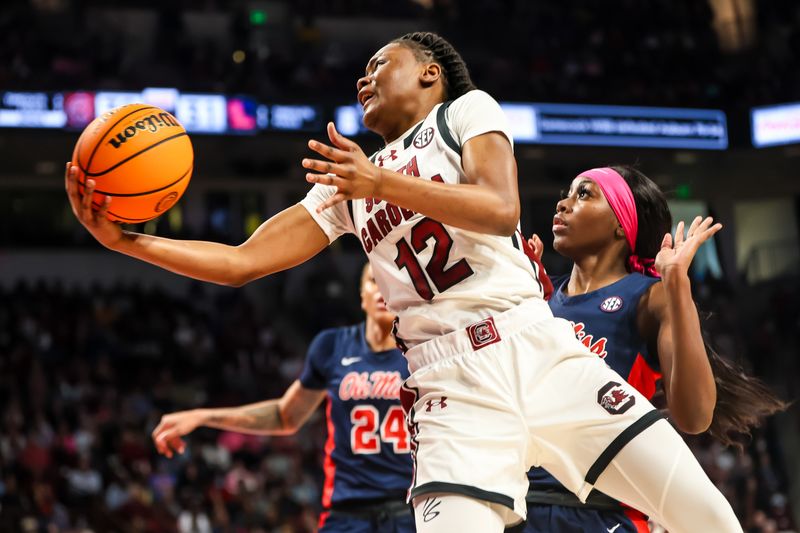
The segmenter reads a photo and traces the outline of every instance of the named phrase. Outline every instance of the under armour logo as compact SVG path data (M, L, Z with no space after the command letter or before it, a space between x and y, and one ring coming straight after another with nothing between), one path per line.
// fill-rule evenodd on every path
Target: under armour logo
M423 506L423 519L426 523L436 518L440 513L436 509L442 502L438 500L435 496L434 498L427 498Z
M392 149L388 155L384 156L385 155L380 155L377 157L379 165L377 166L382 167L384 166L384 161L392 161L398 158L396 154L397 150L393 149Z
M442 410L447 407L446 401L447 397L443 396L438 400L428 400L426 403L427 407L426 408L426 412L431 412L433 408L438 406Z

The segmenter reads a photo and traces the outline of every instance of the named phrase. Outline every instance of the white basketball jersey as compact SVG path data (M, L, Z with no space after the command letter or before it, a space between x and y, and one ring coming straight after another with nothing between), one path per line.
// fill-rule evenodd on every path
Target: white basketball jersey
M542 298L543 292L536 267L523 252L522 235L518 232L510 237L482 234L442 224L421 214L372 198L360 199L341 203L318 214L315 207L335 193L336 187L317 184L301 203L306 208L332 241L344 233L354 233L359 239L372 265L374 276L389 309L400 317L395 336L409 348L430 339L464 327L490 315L507 310L530 298ZM474 90L451 102L437 105L426 118L371 158L376 165L416 178L454 184L465 182L461 161L461 146L472 137L494 131L502 133L511 141L507 120L497 102L485 92Z

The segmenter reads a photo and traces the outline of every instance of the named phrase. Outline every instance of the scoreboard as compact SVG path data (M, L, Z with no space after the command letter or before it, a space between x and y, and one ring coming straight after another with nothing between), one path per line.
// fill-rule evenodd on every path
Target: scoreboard
M149 103L174 114L190 133L225 135L227 134L254 134L266 130L308 132L321 130L324 125L322 108L313 105L271 104L260 103L250 96L201 93L183 93L171 88L150 88L140 91L100 91L28 92L12 91L0 92L0 127L63 129L70 131L80 131L96 117L115 107L130 103Z
M368 133L362 122L362 110L359 104L342 105L331 108L310 104L266 104L248 95L230 95L206 93L185 93L173 88L147 88L141 91L0 92L0 128L42 128L80 131L96 117L113 108L128 103L149 103L173 113L191 134L252 135L267 131L306 132L320 133L331 118L343 135L354 136ZM726 114L722 110L513 102L499 102L507 116L515 142L519 144L542 144L724 150L729 146ZM762 146L800 139L800 104L773 109L767 108L753 110L754 145Z

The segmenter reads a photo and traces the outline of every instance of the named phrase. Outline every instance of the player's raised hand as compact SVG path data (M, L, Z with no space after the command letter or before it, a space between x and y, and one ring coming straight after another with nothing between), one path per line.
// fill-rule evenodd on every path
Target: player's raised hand
M154 444L158 452L167 457L172 458L174 452L181 453L185 451L186 445L184 441L181 437L186 435L194 430L203 423L203 415L201 410L188 410L169 414L162 416L161 421L151 434Z
M122 231L119 225L109 220L106 216L112 198L106 195L104 204L96 212L91 205L96 181L87 178L85 190L82 196L79 191L78 176L80 171L78 167L67 162L65 172L65 187L72 210L76 217L87 230L104 246L111 248L122 239Z
M341 135L335 128L333 123L329 122L327 126L328 135L332 146L313 140L309 140L308 147L329 160L303 159L302 163L303 167L316 172L306 174L307 181L311 183L318 183L337 187L337 192L317 208L318 213L345 200L378 196L381 169L370 161L357 143Z
M655 259L655 268L661 276L666 278L672 274L687 274L690 265L699 247L723 227L720 223L713 224L713 218L697 216L691 224L684 238L684 222L680 221L677 226L674 238L668 232L663 238L660 250Z
M532 234L532 236L528 239L528 243L536 259L541 260L542 255L544 247L543 243L540 238L537 234Z

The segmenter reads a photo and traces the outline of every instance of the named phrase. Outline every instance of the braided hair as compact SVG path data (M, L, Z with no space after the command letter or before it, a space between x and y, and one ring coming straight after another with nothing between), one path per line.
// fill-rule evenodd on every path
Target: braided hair
M445 94L445 100L453 100L476 88L471 79L465 62L460 55L450 43L438 34L430 32L412 32L391 41L407 47L414 53L417 60L422 62L431 61L436 63L442 68Z

